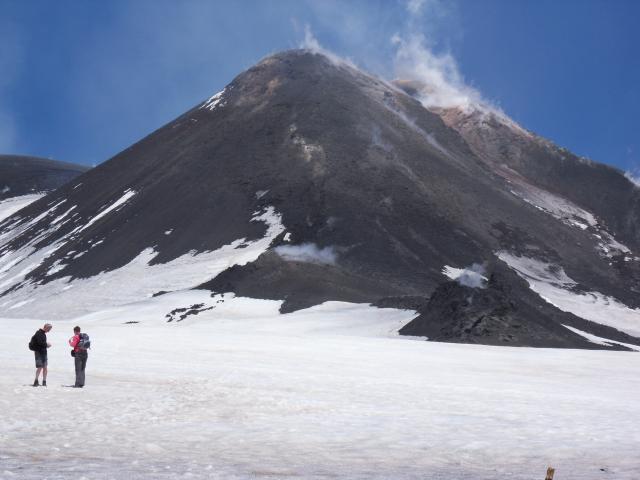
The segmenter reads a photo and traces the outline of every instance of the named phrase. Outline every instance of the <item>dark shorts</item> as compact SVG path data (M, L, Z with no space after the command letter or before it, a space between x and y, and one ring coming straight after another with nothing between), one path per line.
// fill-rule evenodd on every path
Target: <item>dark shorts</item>
M36 368L38 368L47 367L48 363L47 352L36 351L34 352L35 356L35 364Z

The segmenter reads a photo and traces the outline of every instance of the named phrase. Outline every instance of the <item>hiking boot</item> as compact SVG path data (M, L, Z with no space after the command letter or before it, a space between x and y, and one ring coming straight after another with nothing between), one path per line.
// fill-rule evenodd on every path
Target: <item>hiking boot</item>
M44 387L46 387L47 386L46 381L47 380L43 380L42 385Z
M38 379L36 379L33 384L33 385L31 386L36 387L40 386Z

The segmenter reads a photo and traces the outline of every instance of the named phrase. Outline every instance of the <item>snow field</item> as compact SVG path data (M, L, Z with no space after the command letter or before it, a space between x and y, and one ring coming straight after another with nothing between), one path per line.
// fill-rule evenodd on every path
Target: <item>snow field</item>
M393 332L413 318L412 312L333 302L292 314L277 315L279 302L215 296L198 291L175 293L75 319L52 322L49 388L32 388L33 357L26 342L43 321L23 319L0 319L4 334L0 340L0 426L0 478L47 479L263 478L436 479L542 478L548 465L555 466L557 479L639 478L640 470L637 449L640 439L640 355L622 352L511 348L433 343L397 337ZM77 322L91 335L93 347L87 369L87 386L82 391L59 386L73 382L73 365L66 342ZM165 323L166 309L206 302L217 307L177 322Z
M242 265L256 260L270 245L274 238L284 231L280 216L273 207L268 207L262 212L256 212L251 221L263 222L268 226L264 237L251 241L240 238L216 250L199 253L192 251L166 263L150 265L158 253L151 247L145 249L129 263L120 268L102 273L89 278L71 280L69 276L56 279L43 284L28 280L22 287L4 295L0 300L0 315L8 316L7 311L16 317L61 318L79 315L117 305L126 304L149 297L158 292L194 288L234 265ZM0 291L21 282L51 254L64 245L65 236L47 249L36 250L29 245L15 252L9 252L0 258ZM102 213L117 205L123 205L133 193L129 192ZM67 265L55 263L47 273L51 274L62 269Z
M630 349L634 351L640 351L640 346L637 345L614 341L585 332L571 326L562 324L564 325L562 326L568 329L577 334L582 336L591 342L600 345L606 345L604 346L613 345L621 345Z
M30 194L21 196L13 197L0 201L0 222L9 217L21 209L32 203L45 195L43 194L37 193L35 194Z

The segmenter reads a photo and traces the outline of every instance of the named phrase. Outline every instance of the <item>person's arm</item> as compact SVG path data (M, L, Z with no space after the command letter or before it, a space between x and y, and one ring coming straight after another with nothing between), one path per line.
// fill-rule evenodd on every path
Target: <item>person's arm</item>
M79 339L79 335L75 335L69 339L69 344L75 351L78 344L80 337Z

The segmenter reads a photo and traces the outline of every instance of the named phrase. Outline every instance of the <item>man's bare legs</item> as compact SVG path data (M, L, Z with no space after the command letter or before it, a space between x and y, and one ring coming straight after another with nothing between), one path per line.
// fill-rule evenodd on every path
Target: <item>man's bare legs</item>
M46 387L46 383L48 370L47 366L43 366L45 367L40 367L36 368L36 374L34 384L34 386L38 385L38 381L40 376L41 371L42 373L42 381L43 379L42 385Z

